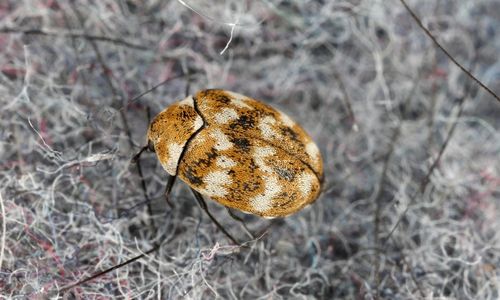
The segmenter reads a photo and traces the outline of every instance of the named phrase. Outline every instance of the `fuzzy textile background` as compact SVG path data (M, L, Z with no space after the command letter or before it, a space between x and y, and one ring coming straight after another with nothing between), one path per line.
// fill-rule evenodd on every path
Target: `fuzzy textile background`
M264 1L58 0L0 0L0 294L2 299L112 299L498 299L500 295L500 103L455 66L420 28L399 0ZM178 181L167 205L163 196L167 177L153 153L144 152L139 166L130 160L146 142L145 134L151 117L186 94L207 88L224 88L259 99L289 114L309 132L323 153L326 182L321 196L313 205L287 218L271 220L238 213L257 238L251 238L221 205L207 199L211 212L245 247L235 245L203 214L185 183ZM412 0L407 3L448 52L497 94L500 90L500 2L496 0ZM134 262L64 292L60 289L147 251L158 244L161 248ZM169 78L165 84L135 100L130 100Z

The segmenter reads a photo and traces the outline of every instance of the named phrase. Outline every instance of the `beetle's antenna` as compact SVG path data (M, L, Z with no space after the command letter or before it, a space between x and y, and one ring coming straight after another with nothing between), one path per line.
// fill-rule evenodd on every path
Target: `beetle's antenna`
M114 270L133 262L150 254L154 252L159 249L160 245L161 244L157 244L151 249L135 257L124 262L109 268L77 282L68 286L64 287L57 292L59 293L63 293L75 287L85 283L91 281L96 278L100 277Z
M137 101L142 97L147 94L155 90L161 86L165 84L170 81L177 79L183 78L187 76L192 76L189 74L181 74L183 75L179 75L168 78L161 82L155 85L149 89L143 92L129 100L127 102L120 110L121 111L125 109L131 104Z
M230 240L236 244L236 245L241 246L241 244L227 231L225 229L215 218L209 211L206 203L201 194L195 190L191 188L191 190L193 193L200 206L206 213L213 222Z

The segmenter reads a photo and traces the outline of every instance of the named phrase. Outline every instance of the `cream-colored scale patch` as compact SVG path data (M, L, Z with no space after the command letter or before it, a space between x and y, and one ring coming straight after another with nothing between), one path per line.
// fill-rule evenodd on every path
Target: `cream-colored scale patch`
M222 111L216 114L215 115L215 119L217 123L222 124L226 124L233 120L237 119L238 118L238 114L235 109L229 108L224 108Z
M202 118L198 115L195 120L194 125L193 133L197 131L197 130L203 126L203 122L204 123Z
M318 148L314 142L309 142L306 146L306 153L313 159L317 159L320 153Z
M281 192L282 188L277 179L276 176L264 176L265 188L264 192L250 200L250 203L253 209L259 212L264 212L268 210L272 207L272 202L273 198L277 196ZM256 164L262 171L273 175L273 171L271 167L267 166L266 161L266 157L274 155L276 152L274 148L266 146L267 147L256 147L253 156Z
M168 155L167 153L168 158L166 162L163 165L164 169L171 175L176 175L177 168L179 160L181 154L183 149L183 145L175 143L172 143L168 145Z
M283 113L284 112L279 111L280 115L280 118L284 125L289 126L287 127L292 127L296 125L296 124L290 117Z
M231 168L237 165L237 164L235 161L228 157L224 155L221 155L217 157L216 162L217 166L223 168Z
M248 97L245 96L234 92L226 91L225 92L232 98L230 103L239 108L243 108L251 110L255 109L254 108L246 103L245 101Z
M194 107L194 101L191 95L187 97L178 103L180 105L185 105L189 106Z
M313 182L317 179L314 175L310 173L304 172L299 176L298 181L298 186L303 196L307 196L311 193Z
M270 139L274 138L278 136L278 133L271 127L277 122L274 118L270 116L266 116L259 121L258 128L260 129L262 136L266 139Z
M215 171L207 174L203 179L203 181L205 184L204 194L211 197L223 197L228 194L228 189L224 186L229 185L233 182L231 178L227 173L227 171Z
M256 147L254 153L254 157L256 165L263 171L268 173L272 173L273 171L271 167L267 166L265 162L265 158L268 156L274 155L276 150L271 147L265 146L267 147Z
M210 134L211 137L215 139L216 143L214 147L215 149L220 151L230 149L232 146L232 144L227 136L219 129L214 129Z
M250 203L253 209L258 212L265 212L269 210L272 206L272 202L275 197L282 191L282 187L279 183L277 178L273 176L266 176L264 181L265 183L265 189L263 194L258 195L250 200Z

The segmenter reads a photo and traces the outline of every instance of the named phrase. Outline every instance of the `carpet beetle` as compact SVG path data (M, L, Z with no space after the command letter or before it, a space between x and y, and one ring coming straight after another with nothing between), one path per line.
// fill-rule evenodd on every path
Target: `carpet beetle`
M209 197L225 206L264 217L283 217L294 213L311 203L319 196L323 177L323 166L320 151L309 135L287 115L257 100L232 92L224 90L211 89L201 91L169 106L155 117L149 126L147 134L149 149L155 152L162 166L170 176L178 177L198 193Z

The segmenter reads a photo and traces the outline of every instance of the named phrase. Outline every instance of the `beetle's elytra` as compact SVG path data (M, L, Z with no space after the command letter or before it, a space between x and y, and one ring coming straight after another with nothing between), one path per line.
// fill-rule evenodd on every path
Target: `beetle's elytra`
M228 207L264 217L282 217L295 213L318 197L323 176L322 158L317 146L301 127L285 114L261 102L239 94L224 90L204 90L171 105L157 115L151 123L148 130L148 142L155 152L164 169L172 176L177 176L195 190Z

